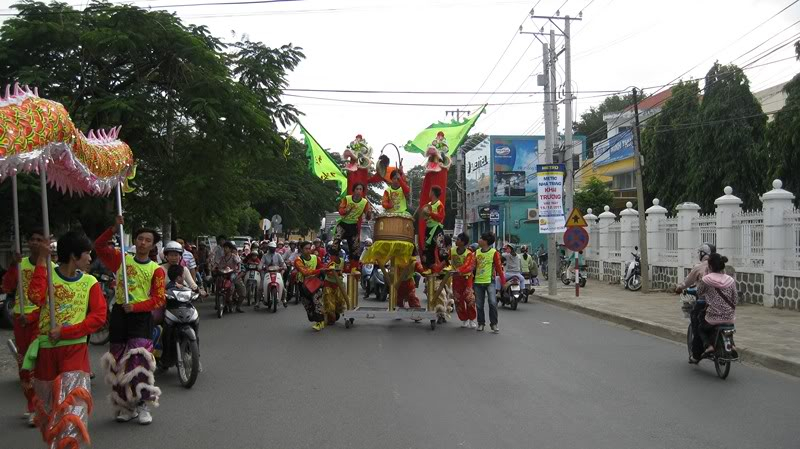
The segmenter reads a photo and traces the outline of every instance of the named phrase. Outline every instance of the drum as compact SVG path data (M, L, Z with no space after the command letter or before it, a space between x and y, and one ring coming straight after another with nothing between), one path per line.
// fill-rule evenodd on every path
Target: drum
M414 225L412 217L408 214L385 214L376 218L374 226L374 240L403 241L414 244Z

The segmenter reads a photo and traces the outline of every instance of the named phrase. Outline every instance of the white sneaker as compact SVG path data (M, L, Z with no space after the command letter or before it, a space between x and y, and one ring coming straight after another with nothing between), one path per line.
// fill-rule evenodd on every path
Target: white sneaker
M116 417L116 421L119 422L127 422L138 417L138 410L133 410L135 411L120 411Z
M467 328L471 326L471 321L465 320L463 320L461 326L463 328Z
M138 423L142 425L149 425L152 421L152 416L149 409L146 405L142 405L137 408L138 412Z
M24 414L23 412L22 419L28 420L27 419L33 414L30 412L25 412Z
M36 427L35 422L35 414L31 412L27 420L27 423L29 427Z
M489 326L491 327L492 332L496 334L499 333L499 329L498 325L494 324L493 324Z
M476 321L477 320L470 320L469 323L469 327L473 329L476 329L478 325Z

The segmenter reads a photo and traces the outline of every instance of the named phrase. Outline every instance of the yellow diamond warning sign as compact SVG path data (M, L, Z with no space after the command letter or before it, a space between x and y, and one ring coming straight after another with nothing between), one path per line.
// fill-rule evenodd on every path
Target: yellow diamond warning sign
M587 227L588 225L586 221L583 217L579 209L574 208L570 213L566 222L566 227Z

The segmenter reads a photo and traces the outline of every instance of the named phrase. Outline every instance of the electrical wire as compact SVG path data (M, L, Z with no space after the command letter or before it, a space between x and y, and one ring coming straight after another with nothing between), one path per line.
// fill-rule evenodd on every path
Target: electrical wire
M354 100L338 98L330 98L292 94L283 94L283 96L310 99L329 101L348 103L399 106L433 107L456 107L461 106L470 107L493 106L501 105L498 103L488 103L466 104L456 104L452 103L448 104L436 103L417 103L395 102L376 101L366 100ZM523 102L507 103L507 105L520 105L543 104L543 102Z

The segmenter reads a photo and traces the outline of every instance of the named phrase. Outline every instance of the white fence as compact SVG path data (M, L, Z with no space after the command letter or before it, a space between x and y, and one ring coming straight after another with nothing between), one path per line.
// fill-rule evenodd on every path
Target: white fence
M741 302L791 309L800 311L800 210L793 207L794 195L782 189L781 181L775 180L772 190L761 196L763 211L742 211L740 199L733 195L733 188L725 187L723 196L716 200L714 212L702 215L698 205L688 202L676 206L677 214L668 218L668 211L656 199L646 211L648 253L652 285L656 288L670 288L682 280L697 261L697 250L704 242L716 245L718 252L727 256L735 269ZM629 206L618 217L607 208L598 216L593 215L590 209L585 217L589 224L590 244L585 253L592 269L588 274L596 279L618 282L621 268L639 242L638 212Z

